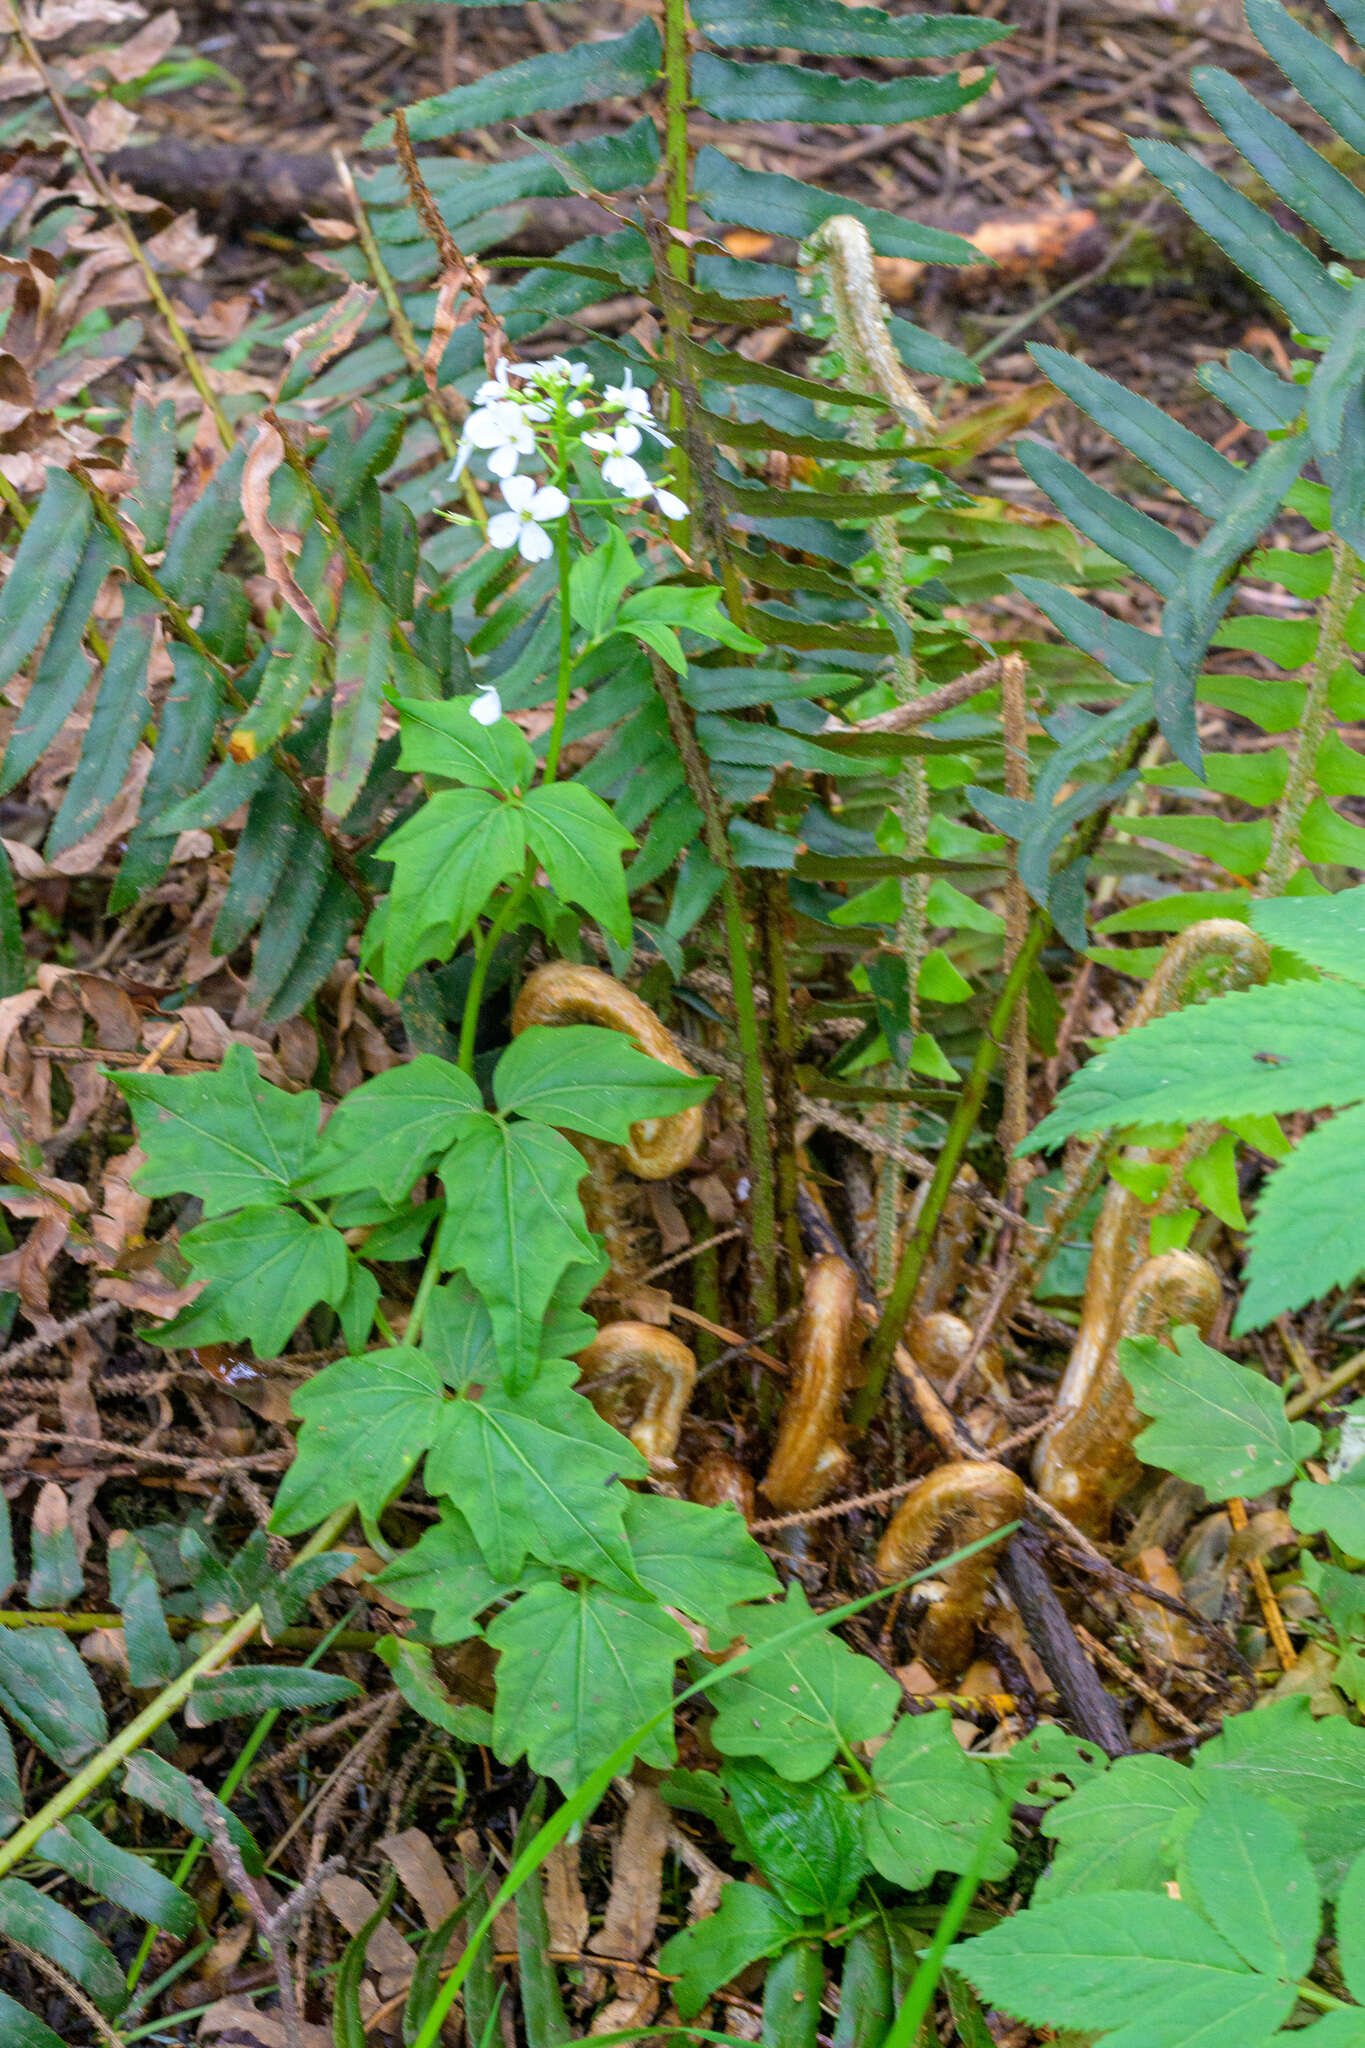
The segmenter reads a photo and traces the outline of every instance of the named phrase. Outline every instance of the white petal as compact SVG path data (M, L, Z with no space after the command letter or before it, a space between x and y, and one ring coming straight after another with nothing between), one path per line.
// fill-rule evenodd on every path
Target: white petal
M521 513L529 509L536 494L537 487L534 479L523 475L511 475L502 483L502 497L515 513Z
M624 455L634 455L641 445L641 434L635 426L627 421L623 421L615 428L614 437L616 449Z
M470 712L475 721L485 726L490 725L498 720L502 713L500 698L496 689L491 686L485 686L474 699L470 706Z
M644 496L650 490L650 480L644 468L632 455L617 454L607 458L602 465L602 474L605 481L628 497Z
M463 473L468 463L472 451L469 443L463 436L457 446L455 463L450 474L450 481L457 482Z
M565 493L558 486L546 485L536 490L527 507L532 519L544 521L560 518L568 509L569 501Z
M494 449L487 457L487 466L490 473L500 479L510 479L516 471L519 460L518 447L509 441Z
M688 508L685 502L675 494L665 488L659 487L653 493L658 508L665 518L674 521L687 517Z
M518 542L519 551L525 560L533 563L548 559L554 553L554 543L543 528L531 522L526 522L521 526Z
M504 551L517 545L523 522L515 511L495 513L488 521L487 536L489 543L496 548Z
M594 431L582 434L582 444L592 450L603 453L615 452L616 444L614 435L603 431Z

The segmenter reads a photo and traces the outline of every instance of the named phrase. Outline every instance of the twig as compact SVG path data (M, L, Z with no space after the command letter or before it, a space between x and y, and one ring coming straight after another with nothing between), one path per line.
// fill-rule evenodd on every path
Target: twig
M279 1989L281 2021L289 2048L304 2048L303 2023L290 1971L289 1936L319 1895L328 1878L344 1869L344 1857L331 1858L312 1873L272 1912L259 1883L247 1871L216 1798L202 1783L191 1776L188 1781L199 1804L209 1839L210 1852L221 1877L246 1902L271 1959Z
M1201 1740L1201 1730L1193 1721L1122 1661L1116 1654L1078 1623L1074 1625L1077 1639L1087 1651L1139 1697L1156 1716L1167 1721L1181 1732L1197 1740Z
M1034 1648L1080 1733L1100 1746L1111 1757L1131 1753L1132 1746L1115 1703L1099 1681L1026 1535L1022 1532L1012 1540L1001 1563L1000 1573L1022 1618Z
M20 1366L50 1350L65 1339L117 1313L121 1304L107 1300L88 1308L65 1320L49 1332L37 1334L10 1347L0 1354L0 1377L12 1368Z
M1260 1557L1248 1557L1246 1565L1282 1669L1287 1672L1296 1665L1298 1658L1291 1642L1285 1622L1263 1561ZM1233 1529L1240 1533L1247 1529L1248 1519L1245 1503L1240 1497L1231 1497L1227 1503L1229 1518Z
M714 1235L708 1239L688 1246L660 1262L645 1273L641 1284L648 1284L668 1272L727 1243L742 1237L744 1232L737 1226Z
M883 712L851 725L830 717L823 729L828 733L898 733L916 728L1000 682L1003 662L997 658L909 702L898 704Z
M1323 1377L1315 1387L1307 1389L1291 1398L1286 1405L1286 1414L1291 1421L1299 1419L1321 1404L1365 1372L1365 1349ZM0 1366L5 1361L0 1357Z

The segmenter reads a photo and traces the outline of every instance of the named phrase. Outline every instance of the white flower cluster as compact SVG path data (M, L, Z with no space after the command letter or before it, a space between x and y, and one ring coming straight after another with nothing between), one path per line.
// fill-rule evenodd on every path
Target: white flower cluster
M653 421L647 392L635 385L628 367L620 384L608 384L598 394L588 365L557 356L544 362L519 364L504 360L476 393L474 406L464 423L452 480L459 478L474 451L484 455L489 473L499 481L506 508L488 519L488 541L499 550L517 548L525 560L535 563L551 556L555 542L546 528L568 511L569 498L557 482L538 483L520 470L524 458L549 457L563 474L570 444L578 443L594 455L604 483L627 500L652 500L667 520L684 518L688 507L676 494L655 483L638 457L646 436L666 448L672 443Z

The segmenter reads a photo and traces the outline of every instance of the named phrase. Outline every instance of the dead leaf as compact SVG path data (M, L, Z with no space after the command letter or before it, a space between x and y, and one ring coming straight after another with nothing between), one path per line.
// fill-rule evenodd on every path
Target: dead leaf
M282 598L292 608L318 640L326 641L326 633L317 609L295 581L290 563L302 549L302 536L276 527L269 517L269 489L271 479L285 459L285 446L278 428L263 419L257 425L256 436L246 456L241 483L241 500L248 529L264 557L268 574Z
M409 1980L416 1966L416 1954L391 1922L384 1920L375 1929L366 1947L366 1964L380 1974L380 1998L388 1998ZM378 1902L368 1889L356 1880L340 1874L327 1880L322 1887L322 1896L329 1908L348 1933L355 1935L375 1913Z
M180 37L180 19L173 10L168 10L155 17L122 43L99 51L99 67L118 83L127 83L143 77L168 55Z
M282 2022L260 2011L255 2004L243 1999L230 1997L218 2001L205 2012L200 2021L197 2040L214 2048L291 2048L291 2039ZM333 2036L330 2027L302 2024L297 2037L298 2048L332 2048Z
M98 98L89 111L78 124L89 150L97 157L112 153L126 144L137 128L138 118L134 111L109 98Z
M375 290L352 280L343 296L312 321L294 332L283 345L291 367L301 351L317 349L311 360L312 375L316 375L346 349L354 339L376 298Z
M545 1899L550 1950L572 1953L582 1951L588 1934L589 1914L580 1873L580 1847L578 1843L560 1842L551 1850L544 1863Z
M587 1943L589 1952L611 1958L642 1959L655 1935L661 1898L663 1863L669 1829L669 1812L655 1786L636 1782L623 1826L614 1848L612 1883L602 1927ZM617 1972L618 1991L633 1996L636 1984L632 1973Z
M25 25L34 42L54 41L79 28L145 20L145 9L135 0L45 0L45 3L25 9Z
M158 267L189 274L197 273L212 255L217 246L217 238L200 231L196 214L191 210L178 216L164 229L149 239L144 246L145 253Z
M436 1929L461 1903L460 1897L431 1838L415 1826L399 1834L381 1839L378 1846L395 1869L401 1881L416 1903L428 1930Z

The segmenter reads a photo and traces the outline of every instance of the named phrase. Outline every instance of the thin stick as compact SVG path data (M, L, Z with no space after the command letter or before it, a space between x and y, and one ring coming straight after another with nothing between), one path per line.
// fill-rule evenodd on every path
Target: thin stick
M1290 1420L1297 1420L1310 1412L1365 1372L1365 1350L1359 1352L1324 1377L1317 1386L1303 1391L1289 1400L1286 1405L1286 1414Z
M1283 1615L1261 1558L1252 1556L1246 1560L1247 1568L1282 1669L1287 1672L1296 1665L1298 1658L1290 1639ZM1240 1497L1232 1497L1226 1502L1232 1528L1239 1533L1248 1529L1248 1518L1245 1503Z

